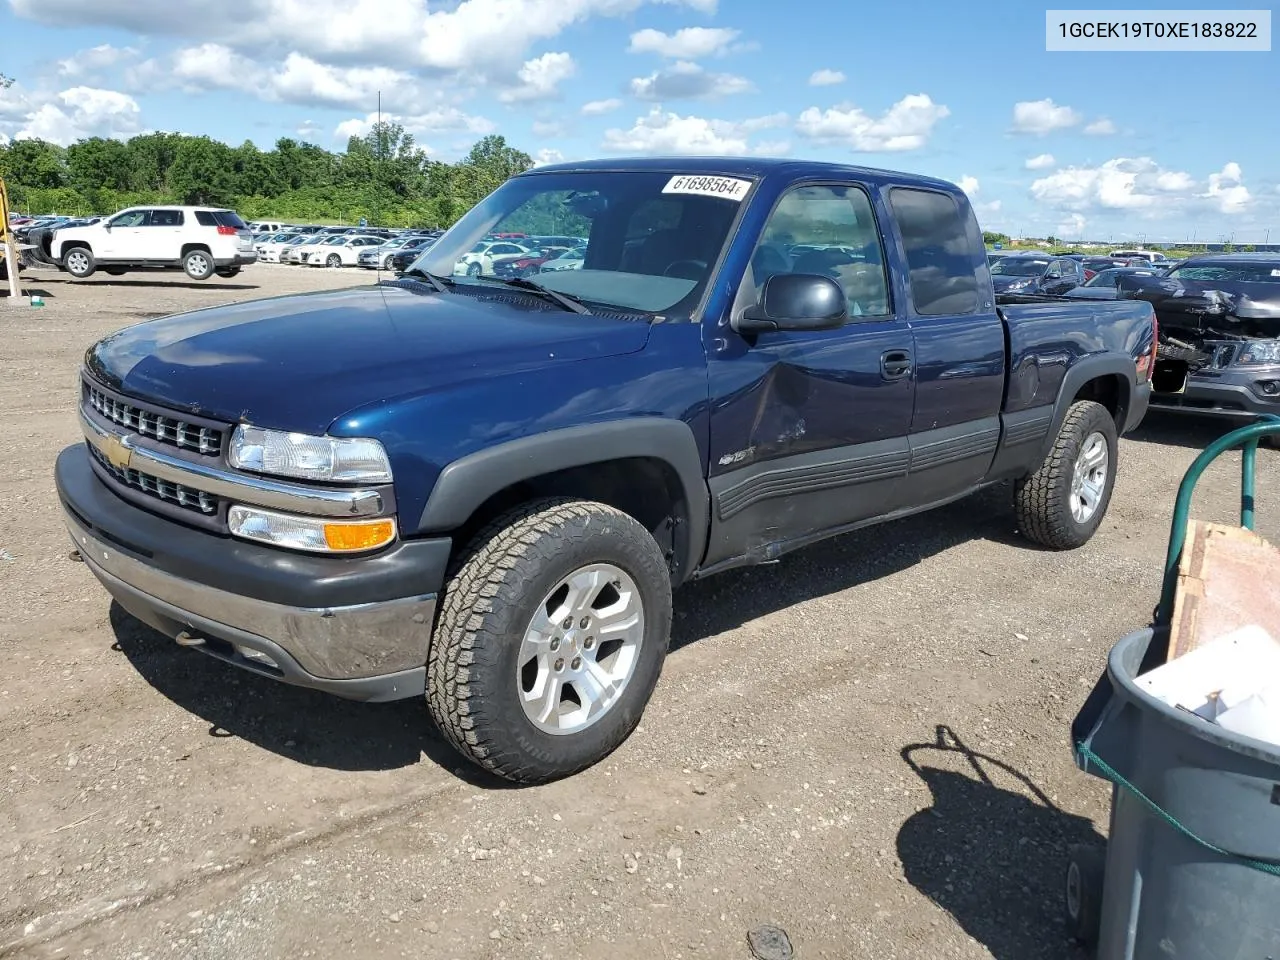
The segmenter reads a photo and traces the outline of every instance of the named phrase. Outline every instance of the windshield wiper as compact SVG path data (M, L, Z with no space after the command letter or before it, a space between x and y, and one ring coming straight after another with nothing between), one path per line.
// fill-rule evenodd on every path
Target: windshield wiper
M418 277L424 279L438 292L443 293L447 292L450 287L454 285L452 278L442 277L426 271L416 268L412 268L403 272L400 276L413 277Z
M535 281L522 277L504 278L484 276L479 279L493 281L541 295L555 302L566 310L582 315L592 315L590 309L578 298L550 289Z

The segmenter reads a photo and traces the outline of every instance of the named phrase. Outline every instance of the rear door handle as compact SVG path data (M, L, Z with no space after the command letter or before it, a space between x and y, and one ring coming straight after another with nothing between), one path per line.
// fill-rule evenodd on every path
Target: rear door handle
M912 365L910 352L906 350L891 350L883 353L881 357L881 368L882 378L886 380L897 380L906 377L911 373Z

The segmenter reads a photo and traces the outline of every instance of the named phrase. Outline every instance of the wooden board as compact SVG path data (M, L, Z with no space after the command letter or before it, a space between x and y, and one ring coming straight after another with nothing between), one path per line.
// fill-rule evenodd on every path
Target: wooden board
M1280 551L1258 535L1243 528L1192 520L1189 524L1187 537L1180 561L1169 647L1169 659L1174 659L1207 642L1249 625L1259 625L1280 640Z

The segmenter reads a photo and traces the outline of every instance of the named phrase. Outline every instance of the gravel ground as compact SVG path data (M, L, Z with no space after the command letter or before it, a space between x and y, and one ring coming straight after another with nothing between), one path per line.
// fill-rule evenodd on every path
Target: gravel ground
M48 302L42 310L0 300L0 442L9 453L0 482L0 770L0 956L233 958L366 957L747 958L747 930L769 921L787 929L798 958L1078 958L1059 918L1060 872L1068 843L1102 839L1108 807L1107 789L1072 766L1068 727L1116 639L1147 622L1154 601L1176 482L1215 426L1154 418L1121 446L1121 474L1108 518L1091 544L1070 554L1043 552L1018 540L1003 488L935 512L815 546L771 565L716 577L677 594L674 649L641 729L607 761L567 782L514 790L467 767L430 731L422 704L358 705L272 683L179 648L116 609L82 564L71 562L50 473L56 451L78 439L74 405L78 360L94 339L135 320L226 301L372 281L368 273L257 266L233 280L198 283L159 272L75 283L49 270L23 276ZM1236 501L1238 458L1224 458L1202 485L1196 515L1229 521ZM1275 537L1280 457L1264 451L1259 476L1262 532Z

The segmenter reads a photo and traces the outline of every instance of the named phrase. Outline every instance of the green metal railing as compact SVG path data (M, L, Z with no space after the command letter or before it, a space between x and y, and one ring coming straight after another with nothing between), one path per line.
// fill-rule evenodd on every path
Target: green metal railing
M1257 449L1259 441L1263 436L1280 436L1280 416L1270 415L1257 422L1229 433L1208 445L1186 471L1179 487L1173 514L1160 601L1156 611L1155 624L1168 626L1172 617L1179 565L1185 542L1192 497L1196 485L1211 462L1228 450L1242 447L1240 525L1246 529L1254 530L1254 517Z

